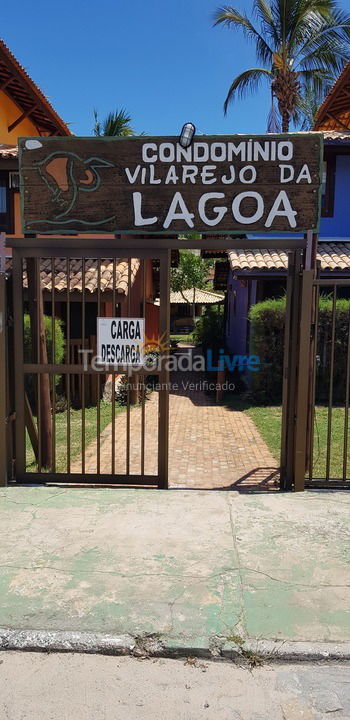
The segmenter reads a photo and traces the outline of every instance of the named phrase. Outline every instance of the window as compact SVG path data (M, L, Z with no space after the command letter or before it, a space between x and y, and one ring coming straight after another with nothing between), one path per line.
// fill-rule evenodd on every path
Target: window
M20 185L19 172L18 172L13 171L9 172L9 188L13 190L15 189L18 190Z
M11 182L11 175L15 176L19 173L12 172L5 171L0 171L0 232L5 232L9 234L14 232L13 224L14 220L14 201L13 197L14 193L19 191L15 187L15 177Z
M10 221L10 197L8 183L8 173L4 172L0 172L0 231L9 233L11 224Z
M334 204L335 182L336 155L331 155L323 162L322 187L322 196L321 213L322 217L334 217Z

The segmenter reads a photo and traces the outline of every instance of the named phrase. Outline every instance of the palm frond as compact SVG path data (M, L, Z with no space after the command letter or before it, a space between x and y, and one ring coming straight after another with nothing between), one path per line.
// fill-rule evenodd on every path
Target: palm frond
M101 136L101 124L99 120L97 111L95 108L93 112L94 116L95 124L93 130L94 135L97 136Z
M275 103L273 93L272 96L271 108L268 116L267 129L267 133L281 133L281 124L277 108Z
M118 109L114 112L110 112L105 119L103 123L103 136L121 136L126 137L133 136L134 132L131 126L131 118L129 114L123 108L119 110Z
M292 28L289 40L291 51L303 42L309 33L317 32L318 27L322 21L329 19L332 15L335 5L332 0L295 0L291 14L291 24Z
M309 131L314 129L316 114L321 104L324 99L324 95L316 92L312 86L307 86L304 93L300 98L293 117L294 124L299 127L300 130L305 131Z
M248 91L254 91L259 86L260 82L264 77L273 78L272 72L261 68L252 68L245 71L236 77L233 81L229 89L224 105L224 113L227 114L227 110L230 103L233 101L235 94L238 94L239 97L243 97Z
M255 13L262 26L262 31L270 37L275 47L279 45L279 38L271 5L265 0L254 0L254 7Z
M233 27L241 28L246 37L255 41L256 45L256 52L258 60L264 63L270 63L273 52L267 41L254 26L246 15L243 15L233 8L225 5L217 10L214 15L214 26L221 25L228 27L235 26Z
M336 54L338 50L343 54L349 55L350 33L350 15L341 10L335 10L332 16L325 18L319 17L306 27L300 29L303 37L296 54L295 61L301 60L316 50L325 51L331 46Z
M254 20L230 6L224 6L218 9L214 18L215 24L242 30L243 34L255 44L259 67L247 70L234 79L227 95L224 106L225 114L229 104L236 96L241 97L248 91L256 89L264 76L268 78L278 105L279 112L283 115L285 125L287 116L292 118L300 99L305 93L308 86L317 96L323 96L326 91L349 59L350 49L350 13L340 8L337 0L253 0ZM273 112L270 121L274 124Z
M314 97L318 98L320 105L324 98L328 94L336 79L334 75L323 68L315 68L311 70L304 70L299 72L299 75L303 89L303 94L308 94L312 93Z

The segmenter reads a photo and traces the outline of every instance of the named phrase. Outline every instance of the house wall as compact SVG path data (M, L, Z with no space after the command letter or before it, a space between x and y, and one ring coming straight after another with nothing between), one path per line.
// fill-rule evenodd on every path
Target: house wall
M247 280L235 279L231 270L228 277L227 303L226 310L226 346L229 353L234 354L240 354L244 355L247 351L248 327L248 317L249 305L256 303L257 284L257 280Z
M321 218L319 237L331 238L344 237L350 238L349 202L350 174L350 154L336 156L335 188L334 199L334 216L329 218Z
M38 132L35 126L31 121L30 118L26 118L20 123L9 133L8 128L23 112L4 92L0 91L0 105L1 109L0 118L0 143L12 145L16 145L18 137L25 136L37 136Z

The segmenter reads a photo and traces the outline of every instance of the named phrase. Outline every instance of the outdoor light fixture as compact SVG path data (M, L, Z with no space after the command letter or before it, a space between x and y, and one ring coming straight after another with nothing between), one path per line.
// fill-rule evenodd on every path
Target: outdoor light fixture
M192 123L185 123L182 128L179 140L180 145L184 148L188 148L191 144L196 130L195 125Z

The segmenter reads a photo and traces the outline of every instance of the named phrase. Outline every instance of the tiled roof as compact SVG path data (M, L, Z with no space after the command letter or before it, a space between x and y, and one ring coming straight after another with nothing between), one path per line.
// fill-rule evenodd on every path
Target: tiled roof
M170 303L175 304L192 303L194 302L200 304L212 304L217 303L223 301L223 296L213 292L196 288L194 293L194 288L176 292L170 292Z
M349 98L350 80L350 60L345 66L328 94L318 110L315 119L315 129L320 130L336 130L350 128L350 102Z
M0 144L0 157L6 158L17 157L18 153L18 149L16 145L14 145Z
M281 250L256 249L252 250L235 249L227 251L231 270L235 273L242 271L286 271L288 266L288 256L286 251ZM321 264L321 271L335 272L350 271L350 243L322 243L318 244L317 259Z
M350 130L348 131L341 131L332 130L328 131L324 131L323 133L324 137L325 140L344 141L350 142Z
M51 292L52 288L52 268L54 271L54 283L55 291L59 293L67 290L67 260L58 258L54 259L54 265L53 269L51 258L46 258L41 260L40 268L41 272L41 281L42 289ZM85 286L86 292L93 293L97 291L98 283L98 261L93 259L86 259L85 264ZM82 259L71 259L70 264L69 291L75 291L82 292L83 282ZM127 295L128 287L128 260L124 259L116 259L116 292ZM113 261L101 259L101 293L113 290ZM133 258L131 261L131 282L133 285L140 263L139 259ZM26 269L24 263L23 280L23 287L28 288L28 281ZM7 263L7 271L11 269L12 260L8 258Z

